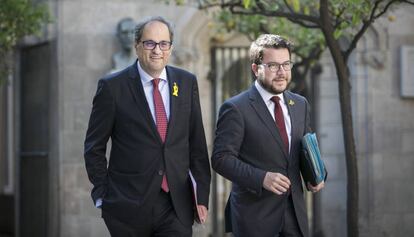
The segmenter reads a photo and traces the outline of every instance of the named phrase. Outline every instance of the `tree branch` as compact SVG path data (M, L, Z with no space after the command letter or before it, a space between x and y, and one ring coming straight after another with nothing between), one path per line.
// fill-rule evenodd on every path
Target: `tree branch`
M260 31L266 34L270 34L270 31L266 28L265 24L261 23L260 23L259 27Z
M315 46L315 48L313 48L309 54L310 55L306 55L300 54L296 52L294 53L297 55L302 59L300 62L295 63L295 67L296 65L297 67L307 65L311 63L311 61L312 61L319 58L322 53L324 49L318 46Z
M336 15L335 16L336 21L335 19L334 29L335 29L341 25L342 23L343 22L347 20L345 19L341 19L342 15L345 13L346 9L345 7L341 9L340 9L339 13ZM333 15L333 12L330 11L331 15Z
M203 4L204 1L200 0L198 0L199 5L198 8L198 9L203 10L210 8L217 7L219 7L223 9L226 8L228 8L235 5L242 5L240 1L233 1L227 2L227 3L223 0L219 2L212 3L208 1L205 2L208 2Z
M318 18L314 16L311 16L294 12L293 10L288 8L288 12L281 10L273 11L269 11L259 2L256 3L258 7L255 9L251 8L246 10L243 5L241 1L233 1L229 2L221 1L221 2L205 4L200 4L199 9L205 9L215 7L219 7L223 9L228 9L231 13L235 14L244 15L261 15L269 17L280 17L285 18L292 22L308 28L319 28L320 23Z
M294 14L295 12L290 6L286 0L284 0L284 3L286 7L289 11L289 12Z
M389 2L388 2L381 12L380 12L376 15L372 14L371 17L372 21L373 21L383 15L388 9L391 5L397 2L398 2L398 0L394 0ZM376 9L375 10L376 12ZM374 14L374 11L373 12Z
M345 52L344 55L346 61L354 49L355 49L358 42L362 37L367 30L373 23L375 20L385 14L389 7L393 4L398 2L400 1L396 0L389 1L383 9L383 10L376 14L375 13L378 9L379 6L382 1L383 0L379 0L374 3L374 7L372 9L370 16L368 20L364 20L362 26L353 39L348 48Z
M247 11L243 9L242 9L238 6L234 6L230 7L226 7L234 14L245 15L260 15L270 17L280 17L285 18L294 23L298 24L307 28L319 28L319 19L315 17L305 15L301 14L282 12L284 11L280 11L252 10Z

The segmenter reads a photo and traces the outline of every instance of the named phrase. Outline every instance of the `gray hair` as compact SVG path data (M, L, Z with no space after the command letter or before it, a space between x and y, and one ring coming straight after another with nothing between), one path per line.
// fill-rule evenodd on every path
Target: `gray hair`
M253 42L252 43L250 47L250 57L251 63L258 64L258 65L262 63L263 57L263 52L265 48L270 48L279 49L284 48L288 49L289 53L289 56L291 56L291 51L292 43L282 37L278 35L272 34L262 34Z
M157 21L162 23L166 25L168 28L170 36L170 41L173 42L173 40L174 32L172 23L171 23L164 18L160 16L154 16L156 17L152 17L145 19L137 24L135 30L135 43L137 43L141 40L145 26L149 23Z

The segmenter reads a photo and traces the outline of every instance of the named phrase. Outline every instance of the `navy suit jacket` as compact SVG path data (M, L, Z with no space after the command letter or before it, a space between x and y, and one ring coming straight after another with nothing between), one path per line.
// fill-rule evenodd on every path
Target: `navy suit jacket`
M210 182L210 170L204 130L202 122L197 81L194 75L184 70L169 66L166 67L167 76L170 89L170 116L165 144L161 140L147 102L136 63L123 70L99 80L96 94L93 100L93 106L86 135L84 155L86 168L89 178L93 185L92 196L95 203L98 198L103 198L102 211L124 222L140 223L144 225L149 225L152 207L160 190L163 174L166 173L173 205L180 220L185 224L192 224L194 218L193 201L188 173L190 169L197 182L198 188L198 202L208 207L208 202ZM108 139L111 139L111 150L108 164L105 156ZM178 94L172 95L174 82L178 88Z
M219 114L212 158L212 168L226 178L232 181L232 190L225 210L227 231L233 232L238 237L274 237L281 229L285 210L288 199L286 194L278 195L266 190L262 187L264 178L267 171L280 173L288 177L291 182L291 192L295 211L299 225L304 237L308 237L308 225L299 165L299 160L301 153L301 139L306 132L310 131L309 105L305 98L301 96L288 91L283 92L291 120L291 149L288 155L283 148L283 143L276 124L254 84L250 89L226 101L221 107Z

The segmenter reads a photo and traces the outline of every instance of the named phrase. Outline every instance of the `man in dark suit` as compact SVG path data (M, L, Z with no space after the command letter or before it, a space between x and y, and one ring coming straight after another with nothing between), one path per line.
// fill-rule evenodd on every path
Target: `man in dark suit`
M112 236L180 236L191 236L194 217L194 203L189 175L190 170L197 183L198 212L202 223L206 220L208 203L210 179L210 170L204 130L202 122L197 81L194 75L186 71L167 65L171 50L173 35L171 24L161 17L153 17L138 24L135 33L135 47L138 60L132 65L121 71L99 80L97 92L93 100L93 105L85 141L85 162L88 175L93 185L92 195L95 205L102 208L102 216ZM108 166L105 155L107 143L110 138L112 142Z
M227 231L233 232L235 237L267 237L308 236L308 225L299 166L299 162L301 147L301 139L306 132L310 131L309 105L305 98L286 90L291 80L291 47L288 41L277 35L264 34L258 37L256 41L252 43L250 50L251 68L256 78L253 86L246 91L226 101L220 108L212 159L212 166L215 171L232 181L232 190L225 211ZM324 186L324 181L315 187L308 184L308 188L313 192L317 192Z

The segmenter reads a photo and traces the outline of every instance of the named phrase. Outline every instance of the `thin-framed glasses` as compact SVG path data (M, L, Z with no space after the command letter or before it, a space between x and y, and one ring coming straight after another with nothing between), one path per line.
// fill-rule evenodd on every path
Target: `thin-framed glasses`
M265 63L260 64L266 66L267 66L270 71L272 72L276 72L281 68L283 68L284 71L289 71L292 69L293 63L291 61L287 61L280 64L280 63L273 62Z
M159 45L160 50L165 51L171 50L170 49L172 45L172 42L168 41L162 41L158 42L158 43L152 40L147 40L145 41L141 41L143 44L144 49L148 50L152 50L155 49L156 46Z

